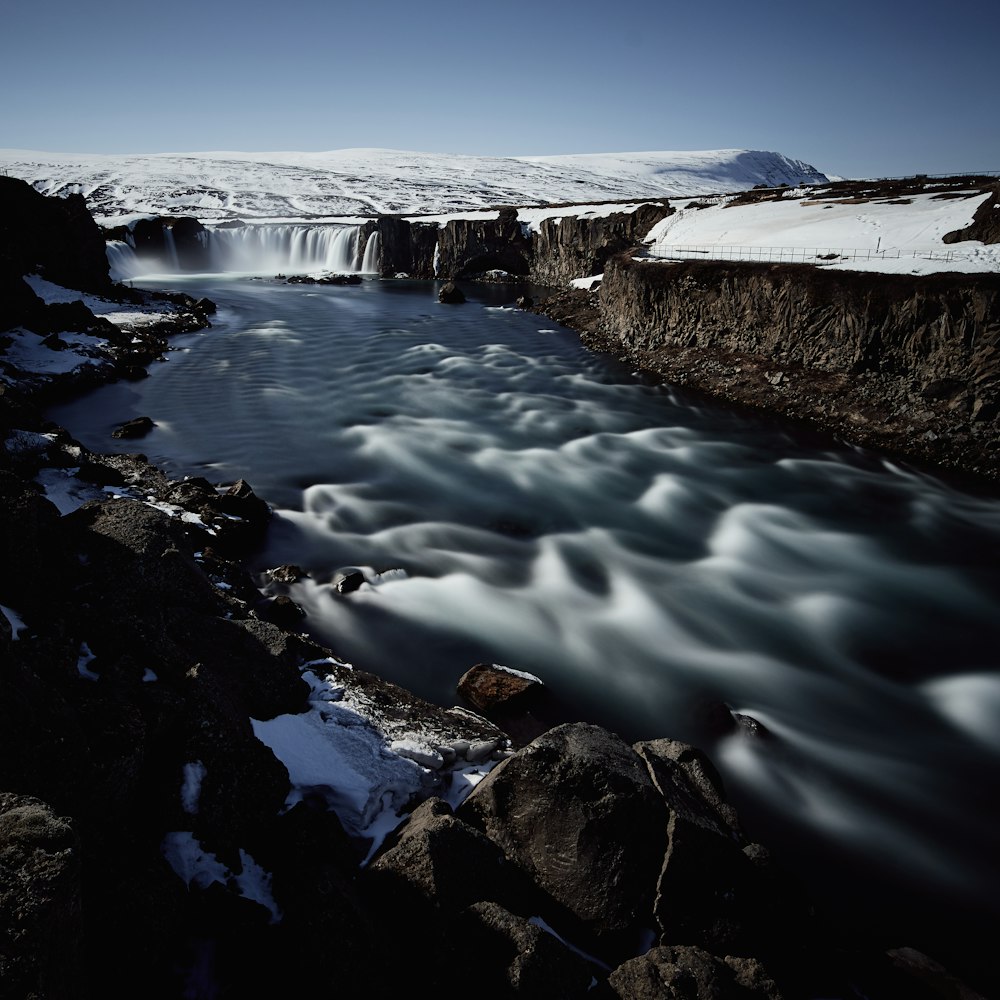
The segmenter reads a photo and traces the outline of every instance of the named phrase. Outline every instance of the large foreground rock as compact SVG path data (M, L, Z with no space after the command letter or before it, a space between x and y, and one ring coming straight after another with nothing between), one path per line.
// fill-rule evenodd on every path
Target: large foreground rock
M75 832L66 820L56 816L47 804L28 796L0 793L0 994L4 997L43 997L52 1000L81 996L80 968L82 945L80 850Z
M596 726L569 723L549 731L497 767L480 783L458 813L482 829L535 883L597 936L629 934L638 927L651 926L654 892L666 845L667 813L641 759L618 736Z

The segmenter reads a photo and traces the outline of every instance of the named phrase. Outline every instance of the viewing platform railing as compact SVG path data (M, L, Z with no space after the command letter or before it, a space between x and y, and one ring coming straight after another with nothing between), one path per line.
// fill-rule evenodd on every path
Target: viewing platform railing
M816 248L722 245L676 245L658 241L645 248L651 257L667 260L690 260L695 259L740 261L806 263L820 265L843 261L898 259L902 257L909 257L948 262L973 259L971 254L947 250L914 251L904 254L897 248L875 249L861 249L820 247Z

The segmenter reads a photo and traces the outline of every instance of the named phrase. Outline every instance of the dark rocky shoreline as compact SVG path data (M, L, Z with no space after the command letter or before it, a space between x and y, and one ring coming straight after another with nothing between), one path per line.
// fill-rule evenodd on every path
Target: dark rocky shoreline
M375 997L458 985L484 997L754 998L843 997L973 998L975 994L887 930L883 941L866 941L818 915L763 847L747 840L710 761L697 749L666 739L629 746L612 733L580 722L553 726L515 753L488 719L431 705L393 685L338 664L333 652L278 624L277 600L262 593L240 562L267 529L268 506L243 482L224 489L201 479L170 480L142 457L93 454L40 414L56 397L135 372L164 355L170 334L206 324L211 306L179 298L172 319L126 338L104 327L108 350L84 371L46 380L7 375L0 399L0 520L6 571L0 578L0 602L18 612L23 629L0 614L0 733L0 997L78 998L129 993L163 998L332 989ZM496 764L456 811L438 797L435 774L407 820L366 867L358 867L365 850L318 797L283 808L290 789L288 770L254 734L250 722L306 708L305 669L319 661L388 720L425 727L446 742L484 746ZM94 263L96 276L66 272L37 245L29 262L4 256L4 329L68 322L23 294L21 275L38 266L70 288L133 299L100 277L95 243L69 203L82 235L71 254ZM185 883L164 857L165 837L187 832L229 873L220 880ZM62 516L35 481L47 469L104 494ZM266 873L274 911L239 888L257 867ZM192 793L188 769L196 762L204 773ZM75 239L55 222L55 245ZM513 723L531 709L504 706ZM71 321L91 322L76 308Z

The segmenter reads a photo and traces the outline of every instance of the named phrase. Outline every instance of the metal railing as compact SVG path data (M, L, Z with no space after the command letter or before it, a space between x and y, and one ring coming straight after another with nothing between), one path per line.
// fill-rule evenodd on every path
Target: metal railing
M658 241L647 248L650 256L666 259L702 259L771 262L793 262L819 264L843 260L864 260L897 258L901 256L899 249L852 249L820 247L816 248L722 245L675 245Z
M814 248L723 245L676 245L657 241L646 248L649 256L661 259L684 260L698 259L739 261L801 263L820 265L835 263L839 261L899 259L904 257L946 262L953 261L967 261L975 259L975 254L950 250L920 250L904 253L897 248L876 249Z

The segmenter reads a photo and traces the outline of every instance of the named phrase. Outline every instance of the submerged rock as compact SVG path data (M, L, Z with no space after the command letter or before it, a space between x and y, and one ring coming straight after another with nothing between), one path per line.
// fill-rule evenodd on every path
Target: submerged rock
M438 298L439 302L449 304L460 304L465 302L466 298L464 294L453 282L449 281L441 287L438 293Z
M121 425L112 432L112 437L118 439L132 439L142 437L149 433L155 425L153 420L147 416L142 416L130 420Z

